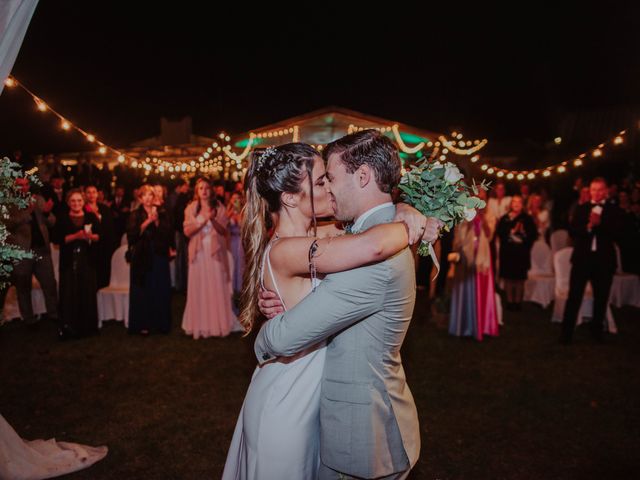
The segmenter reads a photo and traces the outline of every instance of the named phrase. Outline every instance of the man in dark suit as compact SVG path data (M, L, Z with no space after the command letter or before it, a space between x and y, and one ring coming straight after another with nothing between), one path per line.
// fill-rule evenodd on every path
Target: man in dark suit
M66 189L64 188L65 180L62 176L52 176L49 180L48 184L44 185L41 191L45 200L51 200L53 204L52 214L57 218L60 218L68 212L68 206L66 202Z
M51 199L46 202L39 195L34 195L30 207L23 209L12 208L9 217L6 221L6 225L9 232L8 242L34 252L34 258L24 259L16 264L12 273L12 282L16 287L20 313L23 319L30 326L37 322L33 312L31 295L32 285L32 274L36 277L43 291L47 313L52 320L57 321L58 316L57 289L50 247L49 228L53 226L55 218L51 213L53 206ZM25 191L29 191L29 181L25 179L17 179Z
M572 217L569 230L575 247L571 258L572 265L569 294L564 313L560 343L570 344L587 282L591 282L594 302L591 329L594 339L599 342L604 341L603 324L613 278L616 268L616 256L614 243L622 232L622 217L620 209L607 201L607 183L603 178L597 177L591 181L590 188L591 201L577 207Z
M119 245L122 237L126 230L126 226L130 211L130 199L126 194L125 188L120 185L116 186L114 197L110 205L112 213L116 232L115 231L117 245Z

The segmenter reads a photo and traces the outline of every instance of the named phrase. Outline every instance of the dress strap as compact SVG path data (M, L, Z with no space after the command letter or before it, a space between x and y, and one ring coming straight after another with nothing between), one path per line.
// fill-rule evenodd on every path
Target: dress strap
M264 283L264 274L265 260L269 271L270 277L272 281L275 290L282 304L285 311L287 310L286 306L278 287L273 271L270 260L270 253L273 243L269 243L265 251L262 262L261 275L261 284L262 288L266 290Z

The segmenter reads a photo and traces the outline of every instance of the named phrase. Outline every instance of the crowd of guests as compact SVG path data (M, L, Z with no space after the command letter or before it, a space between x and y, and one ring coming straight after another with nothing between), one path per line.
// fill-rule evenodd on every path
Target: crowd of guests
M21 179L23 189L34 192L32 205L28 209L13 212L7 222L11 242L37 254L16 264L11 281L16 287L20 314L28 325L36 325L31 300L32 276L37 279L43 291L47 315L59 324L61 338L84 336L98 332L96 291L109 285L112 255L120 244L127 243L126 259L130 266L129 332L138 334L167 333L171 326L171 288L187 294L182 326L185 333L195 338L226 335L241 328L237 320L237 299L241 290L244 258L240 237L244 196L242 182L211 182L206 179L176 180L170 183L146 182L123 169L106 173L87 162L81 162L71 171L54 169L45 185L38 188ZM575 220L584 217L584 207L593 201L593 184L577 178L569 196L550 195L544 187L533 188L527 183L510 184L511 193L503 182L494 183L489 192L480 192L487 205L474 219L443 235L440 242L441 275L437 279L435 295L442 298L447 289L451 289L449 333L476 338L499 335L499 300L507 310L521 310L525 284L531 264L531 251L536 241L549 243L552 230L568 229L575 244L585 227L576 227ZM607 185L603 178L597 180L605 186L603 202L614 207L620 218L615 222L615 240L620 252L621 270L640 275L640 256L635 246L640 239L640 184L625 180ZM418 289L429 282L431 267L426 259L420 259L417 270ZM59 247L59 285L55 278L49 243ZM453 282L446 286L449 263L455 263ZM170 271L170 261L174 264L173 286ZM575 309L575 298L567 303Z
M570 197L557 205L545 189L533 190L525 183L518 184L513 194L509 195L505 184L500 182L493 185L485 208L472 221L455 227L451 246L442 241L442 255L445 272L447 267L446 261L455 262L449 322L449 331L452 335L473 337L481 341L484 335L497 336L499 319L496 304L496 292L500 293L507 310L521 310L524 293L524 285L531 267L531 251L536 241L549 243L552 230L567 229L574 249L569 297L564 317L562 343L570 342L586 282L591 281L594 291L594 319L592 325L595 338L601 340L602 325L613 274L617 267L628 273L640 274L640 257L635 246L640 240L640 183L633 184L629 181L608 184L604 178L598 177L586 183L580 177L576 181ZM621 265L618 264L614 243L619 247ZM592 270L584 270L584 265L592 265ZM447 278L445 273L439 277L439 281ZM597 209L600 204L605 213Z
M20 315L29 326L38 324L33 311L31 295L33 275L37 279L44 294L47 314L58 326L61 339L84 337L98 332L97 292L110 284L112 255L120 245L127 245L125 256L130 268L128 331L134 334L169 333L171 326L171 307L172 289L187 293L182 323L185 333L196 338L225 335L242 329L236 318L237 310L235 299L239 297L244 265L244 257L239 236L244 197L241 182L213 183L204 178L195 179L191 184L182 178L167 184L145 183L132 190L120 184L111 190L98 183L91 183L66 189L67 178L54 174L43 186L30 185L27 180L19 179L22 190L32 192L32 202L27 209L12 211L8 221L9 241L35 253L34 258L19 261L12 274L11 282L16 288ZM50 243L59 250L58 283L55 277ZM175 271L172 287L171 260ZM5 290L0 299L4 305ZM75 176L72 183L79 184Z

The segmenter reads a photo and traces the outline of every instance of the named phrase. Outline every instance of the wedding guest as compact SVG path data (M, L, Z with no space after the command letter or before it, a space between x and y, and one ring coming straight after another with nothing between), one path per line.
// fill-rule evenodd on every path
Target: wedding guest
M110 282L111 264L111 257L117 246L116 242L120 239L115 237L115 227L111 210L108 206L98 201L99 193L97 187L90 185L84 188L85 198L85 211L94 214L99 222L101 234L100 239L95 246L97 253L97 262L96 269L98 289L108 286Z
M504 281L507 300L507 308L511 310L520 310L524 294L524 283L527 277L530 266L530 252L533 244L537 237L537 230L533 219L524 210L524 204L521 196L515 194L511 201L510 211L500 219L497 227L496 234L500 241L500 276Z
M591 201L577 208L570 225L570 232L574 245L571 261L571 267L569 293L564 312L560 340L561 344L570 344L587 282L591 283L593 294L593 315L591 323L591 333L595 340L601 343L604 339L604 318L607 307L613 276L616 269L616 256L614 242L619 240L622 230L622 214L617 206L607 202L607 184L603 177L597 177L590 182L590 191Z
M192 335L194 339L228 335L233 329L236 319L232 309L232 291L226 240L228 219L225 208L213 194L210 184L205 179L200 179L196 182L194 199L185 210L184 233L189 239L189 273L187 299L182 323L182 327L187 335Z
M47 314L53 321L58 322L58 308L57 287L51 255L49 229L55 225L55 218L51 213L53 202L50 198L46 203L40 195L33 195L31 204L25 209L20 209L13 207L9 210L9 215L4 221L9 233L7 242L34 253L33 258L25 258L16 263L12 275L12 282L16 287L20 315L27 325L34 325L38 322L34 315L32 304L32 275L38 280L44 296ZM25 178L16 180L26 194L29 190L29 180Z
M498 319L495 298L494 281L491 263L490 240L493 236L497 221L486 207L480 211L472 221L462 223L455 228L452 260L456 261L451 302L449 333L456 336L469 336L481 341L485 335L492 336L498 336ZM486 192L480 188L478 197L486 200Z
M492 217L499 220L508 212L511 204L511 196L506 196L506 187L503 181L498 181L492 189L491 194L486 207ZM492 263L493 272L499 271L499 262L500 240L495 234L490 243Z
M133 191L133 197L130 204L129 211L130 213L136 210L141 206L140 195L140 188L135 188ZM127 224L128 226L128 221Z
M570 205L568 217L570 222L573 217L575 212L578 207L587 203L590 201L590 188L587 186L583 186L579 191L577 200Z
M125 195L125 188L122 186L117 186L115 190L115 194L110 207L114 221L114 225L117 241L119 242L126 230L127 221L130 210L130 200Z
M75 181L75 187L82 187L90 184L94 184L96 175L97 168L95 168L90 159L85 156L86 155L81 155L78 159L76 170Z
M111 192L112 173L109 169L109 165L108 161L104 160L102 164L102 168L98 170L95 178L98 188L104 192Z
M146 183L138 189L141 205L130 216L127 231L131 267L130 276L129 332L147 335L152 332L168 333L171 325L171 285L169 265L170 251L173 244L170 221L164 212L156 206L155 189Z
M66 202L65 179L61 176L52 176L50 179L48 184L43 187L42 194L45 200L51 200L53 203L52 214L57 218L61 217L68 212L68 206Z
M187 288L188 272L188 252L187 250L188 240L183 231L184 215L185 209L190 201L188 193L189 191L189 184L185 179L180 179L175 186L173 191L168 197L166 205L173 226L176 248L175 271L175 287L177 291L185 292Z
M214 183L213 186L213 193L214 195L217 199L217 201L223 204L226 204L225 199L225 192L224 185L223 185L219 183Z
M68 213L57 220L55 228L55 238L60 247L59 270L59 305L58 309L61 325L59 333L61 339L76 337L97 333L98 327L97 303L96 266L97 254L96 244L100 239L100 223L95 215L84 210L84 198L80 189L72 189L67 194Z
M154 204L156 207L163 208L165 203L166 193L166 187L160 184L153 185L154 195Z
M492 194L489 199L487 205L487 209L494 218L499 219L503 217L509 210L511 202L511 197L506 195L506 188L505 183L498 181L492 189Z
M530 195L527 207L528 214L532 217L537 229L539 238L544 239L548 230L550 222L550 218L549 211L544 208L541 195L537 194Z
M242 213L244 204L243 197L240 193L234 192L231 197L227 210L227 216L229 220L230 247L234 262L232 285L234 294L239 294L242 289L243 274L245 261L244 252L240 235L243 215Z

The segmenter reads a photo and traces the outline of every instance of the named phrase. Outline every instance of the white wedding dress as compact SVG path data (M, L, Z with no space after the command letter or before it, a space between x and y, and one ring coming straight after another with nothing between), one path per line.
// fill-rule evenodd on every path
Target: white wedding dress
M107 447L92 447L66 442L58 442L54 439L44 440L25 441L17 434L0 414L0 480L37 480L57 477L89 467L106 456L108 451Z
M236 426L224 469L223 480L286 480L290 479L313 480L317 478L320 460L319 451L320 426L319 419L320 385L324 366L326 346L324 342L290 358L279 359L257 367L252 377ZM265 260L276 292L286 311L286 307L278 290L269 259L270 243L263 257L260 283L263 283Z

